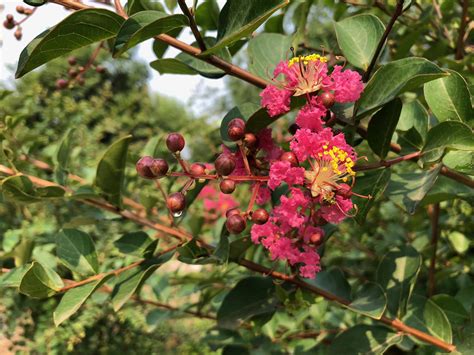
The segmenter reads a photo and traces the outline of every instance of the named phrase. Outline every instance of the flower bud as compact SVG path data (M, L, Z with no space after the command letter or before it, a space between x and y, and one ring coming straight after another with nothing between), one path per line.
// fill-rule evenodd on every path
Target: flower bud
M72 66L76 65L77 64L77 60L76 57L69 57L68 60L69 65Z
M296 167L300 165L296 156L293 152L285 152L281 155L280 160L282 161L286 161L290 163L291 167Z
M16 9L17 13L22 14L26 13L25 12L25 8L23 6L19 5L15 7L17 8Z
M193 163L192 165L191 163L190 170L189 168L191 174L194 175L205 175L206 173L206 167L204 164L200 163Z
M222 193L227 194L232 194L234 191L236 187L236 185L235 181L227 179L225 179L221 181L219 186Z
M184 194L180 192L176 192L168 196L167 201L167 206L169 210L173 213L178 213L182 212L185 208L186 206L186 202Z
M149 167L150 172L154 175L152 176L156 178L160 178L165 177L167 173L169 168L168 164L165 159L158 158L160 159L153 159L150 166Z
M238 208L233 208L226 211L226 218L228 218L233 215L238 214L236 215L240 215L241 212L240 211Z
M245 146L251 150L255 149L257 147L258 141L257 137L252 133L245 133L244 138L244 142Z
M246 220L241 215L237 214L234 214L229 217L228 218L225 224L228 231L232 234L239 234L245 230L246 226Z
M154 161L153 157L147 156L143 156L136 164L136 170L139 175L144 178L149 179L153 179L156 175L151 171L151 167Z
M65 89L69 84L69 82L65 79L58 79L55 84L57 89Z
M74 78L78 75L78 73L76 69L72 68L71 67L68 71L68 73L69 77Z
M96 65L95 71L100 74L105 73L105 69L106 70L103 66L98 65L97 67Z
M235 159L231 154L225 153L223 153L216 159L215 164L215 168L217 173L222 176L227 176L231 174L234 170L236 165Z
M232 141L236 141L240 140L244 138L245 132L245 121L239 118L234 118L228 123L228 127L227 132L229 137Z
M4 28L9 29L9 30L14 28L15 26L14 22L10 22L6 20L3 23Z
M185 141L183 136L179 133L170 133L167 138L166 140L166 144L169 150L174 153L181 151L184 147L185 145Z
M264 224L268 221L269 217L269 216L268 212L264 209L261 208L254 211L253 210L252 217L252 221L256 222L255 223L260 225Z
M319 245L323 240L323 234L319 232L316 232L310 236L310 241L312 244Z
M323 92L320 96L321 100L323 104L326 108L329 108L333 106L335 102L335 95L330 92Z
M14 36L19 42L22 38L22 30L20 28L16 28L18 29L14 32Z

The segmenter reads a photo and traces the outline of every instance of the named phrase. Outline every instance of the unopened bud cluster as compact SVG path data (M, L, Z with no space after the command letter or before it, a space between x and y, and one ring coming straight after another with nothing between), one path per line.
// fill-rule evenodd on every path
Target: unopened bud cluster
M34 9L26 8L20 5L19 4L16 8L16 12L21 15L22 15L26 16L20 21L16 21L13 15L11 14L7 14L5 19L2 26L8 30L12 30L15 29L14 36L19 42L22 38L23 34L21 24L30 16L34 13Z

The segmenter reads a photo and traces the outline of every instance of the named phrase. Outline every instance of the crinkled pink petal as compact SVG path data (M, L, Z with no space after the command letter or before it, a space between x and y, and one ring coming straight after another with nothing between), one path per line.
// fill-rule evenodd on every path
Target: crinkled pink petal
M299 112L297 116L295 121L297 125L301 128L305 128L315 132L322 131L324 123L322 119L326 114L327 110L318 100L312 100L311 104L306 104Z
M351 70L345 70L343 71L341 66L336 65L330 77L333 83L330 85L330 89L334 91L335 98L337 102L353 102L358 100L364 88L360 74L355 71Z
M268 114L272 117L286 113L290 110L290 104L292 93L289 91L283 89L279 89L272 85L268 85L260 94L261 98L261 106L267 108Z
M259 205L263 205L269 201L271 197L271 192L268 187L264 186L260 186L258 193L257 192L256 203Z
M344 199L342 196L338 195L336 197L336 203L328 205L324 204L321 207L319 211L318 211L323 218L330 223L336 224L341 222L348 217L348 212L352 209L353 205L351 199Z
M258 148L262 150L266 153L265 157L267 161L271 161L279 159L283 151L281 148L276 145L272 137L272 128L265 128L260 131L257 135L258 141Z
M290 186L297 184L303 184L304 180L304 168L298 167L291 167L291 164L287 161L276 161L271 164L269 176L268 187L273 190L277 187L284 181Z

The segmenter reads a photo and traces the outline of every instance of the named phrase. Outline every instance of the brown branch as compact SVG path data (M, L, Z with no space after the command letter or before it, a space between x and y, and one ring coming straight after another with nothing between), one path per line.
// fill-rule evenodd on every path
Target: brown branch
M198 28L193 15L186 4L185 0L178 0L178 4L182 11L184 15L188 18L190 26L191 29L198 44L201 51L205 51L207 49L204 41Z
M363 81L366 82L369 80L372 71L374 67L383 48L388 36L392 30L393 26L398 18L402 13L404 0L397 0L397 4L394 12L387 26L383 35L378 44L374 54L370 63L366 71L363 76Z
M430 298L435 292L435 286L436 258L438 241L440 233L439 225L440 203L435 203L437 204L430 205L428 210L431 218L431 240L432 256L430 262L429 272L428 279L428 294Z
M120 1L121 0L114 0L114 5L116 10L119 15L125 18L129 17L128 16L123 7Z
M293 284L323 297L328 300L333 301L343 306L347 306L350 301L305 282L293 275L289 275L278 272L265 267L248 260L242 259L236 262L236 263L258 273ZM129 211L121 211L115 207L99 201L89 200L82 200L83 202L94 205L99 208L103 208L120 215L137 223L158 231L170 231L171 236L180 240L189 240L193 238L190 234L154 223L144 218L141 218ZM445 342L428 334L408 326L399 320L385 317L381 317L379 321L398 330L416 337L421 340L447 351L453 351L457 348L453 345ZM40 186L61 186L36 177L28 176L33 183ZM0 164L0 172L10 175L15 175L14 171ZM200 244L211 251L215 248L201 240Z
M354 169L356 171L360 171L376 169L380 167L386 167L386 168L404 161L410 160L417 159L421 156L421 152L419 151L417 152L412 153L402 156L389 160L382 160L382 161L370 164L362 165L355 166Z
M461 21L459 29L458 39L456 47L455 60L459 60L463 59L464 55L464 37L466 30L466 29L468 22L468 11L469 1L467 0L462 0L462 10Z

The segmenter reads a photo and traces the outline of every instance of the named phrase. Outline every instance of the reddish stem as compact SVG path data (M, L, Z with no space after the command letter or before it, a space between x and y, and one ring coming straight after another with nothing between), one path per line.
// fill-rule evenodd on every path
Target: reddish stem
M242 141L240 141L236 144L238 144L239 150L241 154L247 174L251 176L252 174L247 157L244 146L243 147Z
M262 182L256 182L253 187L253 189L251 197L247 210L247 215L252 211L256 198L258 194L261 183Z
M181 177L186 177L198 179L212 180L216 180L220 179L220 175L210 175L206 174L198 175L194 175L189 173L183 172L170 172L166 175L170 176ZM269 180L269 176L254 176L256 175L244 176L231 175L226 177L226 179L236 181L256 181L265 182Z

